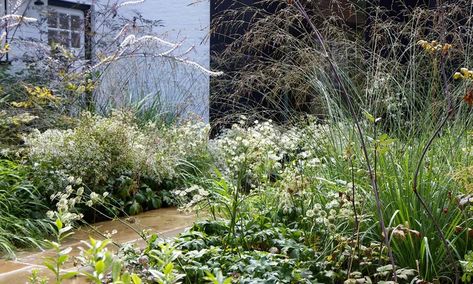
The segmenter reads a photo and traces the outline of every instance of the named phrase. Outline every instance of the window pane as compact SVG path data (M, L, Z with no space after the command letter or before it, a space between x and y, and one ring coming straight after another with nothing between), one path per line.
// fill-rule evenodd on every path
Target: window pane
M74 32L70 35L72 35L71 42L71 46L74 48L80 48L81 46L81 34L79 33Z
M49 13L48 14L48 26L52 28L56 28L57 26L57 21L58 16L56 12L51 12Z
M59 39L61 44L65 47L70 47L70 43L69 32L67 31L62 31L60 32L59 33Z
M81 29L81 20L80 16L74 15L72 15L71 18L71 30L76 31L82 30Z
M59 43L59 41L58 36L59 38L58 32L53 30L49 30L48 33L48 41L49 45L52 45L54 43Z
M59 13L59 28L64 29L70 29L69 20L69 15L61 13Z

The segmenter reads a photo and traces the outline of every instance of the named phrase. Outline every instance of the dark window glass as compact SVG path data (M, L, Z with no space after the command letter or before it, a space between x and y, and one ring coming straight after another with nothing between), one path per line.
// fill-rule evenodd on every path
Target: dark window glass
M61 13L59 13L59 28L62 29L70 29L70 24L69 26L70 20L70 19L69 15Z
M49 30L48 33L48 43L51 45L55 43L59 43L59 36L58 32L53 30Z
M72 15L71 18L71 30L74 31L79 31L81 28L81 20L80 16Z
M76 32L72 32L71 37L71 46L74 48L80 48L81 46L81 34Z
M57 20L58 16L56 12L50 12L48 15L48 26L52 28L56 28L57 26Z
M67 31L60 31L59 36L59 40L62 45L66 47L70 47L69 40L69 32Z

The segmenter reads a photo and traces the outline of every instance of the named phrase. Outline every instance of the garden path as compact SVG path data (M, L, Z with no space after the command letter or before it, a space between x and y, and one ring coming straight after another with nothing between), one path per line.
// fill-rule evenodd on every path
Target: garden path
M63 247L72 247L71 257L79 254L79 247L82 245L80 240L88 240L88 235L101 240L101 236L94 229L103 234L117 229L117 233L111 238L116 242L122 244L129 243L133 243L143 247L145 243L130 226L139 231L147 229L157 233L159 237L164 239L174 237L192 224L196 219L196 215L181 213L175 208L163 208L150 211L125 219L120 219L124 222L116 221L118 220L100 222L93 225L93 229L85 227L77 230L74 235L64 242ZM23 284L27 282L32 270L37 268L40 272L40 275L45 275L50 276L48 272L42 265L44 257L52 256L55 253L49 249L44 251L29 251L19 252L14 260L4 260L0 259L0 284ZM74 256L70 260L65 266L65 271L71 271L75 270L73 262ZM86 283L83 279L78 278L66 282L73 284ZM115 249L112 245L108 248ZM122 223L126 222L129 226Z

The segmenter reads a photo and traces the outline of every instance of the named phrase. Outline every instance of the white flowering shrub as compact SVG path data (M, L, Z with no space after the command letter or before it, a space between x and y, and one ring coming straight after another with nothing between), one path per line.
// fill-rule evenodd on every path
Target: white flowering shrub
M208 144L209 126L202 122L194 122L190 121L179 125L168 127L157 127L153 124L147 125L145 137L149 140L143 144L146 144L144 151L142 151L143 157L142 171L158 180L179 178L181 167L188 163L197 164L200 159L208 161Z
M195 180L191 183L172 191L176 200L183 210L189 211L215 206L222 197L222 190L231 195L240 190L244 195L249 193L263 195L265 191L274 191L274 196L280 200L278 207L282 207L285 215L295 212L296 205L293 204L292 195L302 193L314 186L315 180L308 177L312 172L324 167L327 160L325 156L323 144L327 138L327 130L325 126L318 124L312 119L309 123L286 127L281 127L270 121L250 123L244 116L240 121L209 142L209 148L215 167L214 175ZM222 189L221 182L226 184Z
M178 189L171 191L177 200L179 205L181 204L180 210L182 210L186 212L190 212L198 208L201 203L207 201L207 202L211 199L210 192L199 185L194 184L184 189Z
M76 129L60 130L51 129L41 133L37 131L26 137L25 141L28 148L28 158L33 163L35 170L44 175L55 174L62 172L69 176L81 177L90 188L105 184L110 176L118 176L129 171L133 172L139 157L139 143L142 138L138 130L124 113L116 113L109 118L104 118L87 113L82 116L80 123ZM54 191L55 183L47 189Z
M57 130L51 129L41 133L37 131L25 138L28 152L28 158L34 169L34 176L41 185L45 195L49 196L55 193L60 188L66 188L68 176L80 177L86 186L99 194L110 191L120 207L124 207L133 215L143 210L157 208L163 204L172 202L162 189L180 181L182 166L207 155L208 126L202 123L186 123L169 127L159 127L153 124L140 127L136 124L132 115L127 112L115 112L109 117L103 117L86 113L82 115L78 127L67 130Z
M281 168L285 155L297 148L298 142L298 136L285 133L273 123L270 121L263 122L255 121L253 126L249 126L246 118L243 116L239 123L235 124L216 139L211 142L210 148L217 165L226 176L237 179L238 175L245 174L253 175L261 181L267 178L275 171Z
M325 137L326 133L325 127L312 122L307 125L284 128L278 126L271 121L260 122L256 120L252 126L244 116L239 123L234 125L225 131L217 138L211 141L210 146L211 152L216 161L217 167L227 176L232 179L253 177L259 183L263 183L266 181L274 181L274 177L281 175L286 167L297 164L303 163L307 166L317 166L321 161L319 145ZM256 187L255 181L250 181L252 187Z

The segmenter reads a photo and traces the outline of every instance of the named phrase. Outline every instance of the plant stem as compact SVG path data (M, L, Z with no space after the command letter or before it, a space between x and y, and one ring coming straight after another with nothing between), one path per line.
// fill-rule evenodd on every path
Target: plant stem
M299 0L294 0L294 4L315 33L316 37L322 48L324 56L331 68L337 82L342 89L342 95L346 102L358 133L361 146L366 162L366 164L369 175L373 193L376 202L377 212L383 237L384 237L384 242L388 250L388 254L393 270L393 280L397 282L396 268L391 246L385 225L379 193L376 177L372 169L368 151L364 139L364 135L356 114L350 97L337 71L337 69L334 63L331 55L325 46L325 40L312 21Z
M353 252L351 253L349 265L347 276L349 279L353 263L354 254L357 253L355 252L359 253L359 222L358 218L356 205L355 198L356 187L355 186L355 177L353 163L353 159L351 155L351 153L349 158L350 160L351 176L352 188L352 206L354 214L355 222L355 230L353 238L354 240L356 236L356 246Z

